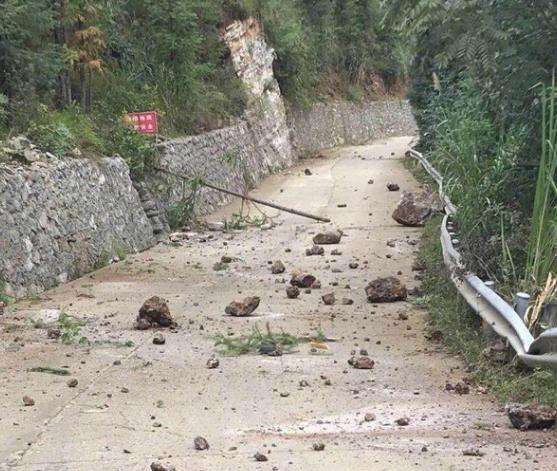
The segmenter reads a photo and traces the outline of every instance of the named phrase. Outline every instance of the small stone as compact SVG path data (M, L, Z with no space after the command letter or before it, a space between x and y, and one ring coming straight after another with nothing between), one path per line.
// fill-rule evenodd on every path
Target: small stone
M275 261L271 267L271 273L274 274L281 274L285 272L287 270L282 262L283 261L278 260L276 261Z
M72 378L67 381L67 386L70 388L75 388L78 384L78 380L76 378Z
M197 436L194 440L194 447L196 450L201 451L208 450L210 447L208 441L204 438L200 436Z
M254 456L255 461L260 462L264 462L268 461L268 459L266 455L260 452L256 452Z
M313 237L313 243L317 245L323 245L338 244L340 241L342 236L342 232L337 230L338 231L330 231L323 233L319 233Z
M294 274L291 279L290 284L297 287L302 288L312 288L314 283L317 281L315 276L308 274Z
M312 174L311 170L307 168L304 171L305 175L307 176L311 176Z
M171 465L166 465L159 462L152 462L150 466L151 471L176 471L175 467Z
M310 386L307 380L300 380L299 385L301 387L308 387Z
M368 182L368 184L374 184L374 179L369 179Z
M464 395L469 394L470 390L470 389L469 385L459 382L454 386L454 390L457 394L462 395Z
M323 451L325 448L325 444L321 442L320 442L312 444L312 447L314 451Z
M352 299L348 298L342 298L341 302L343 306L344 305L353 305L354 303L354 301Z
M376 415L373 413L366 413L364 417L364 421L367 422L372 422L376 420Z
M408 315L405 313L402 312L398 314L398 319L403 321L408 320Z
M342 254L342 252L337 249L333 249L331 252L331 255L334 256L341 256Z
M409 418L405 417L401 417L395 421L396 424L400 426L408 426L410 421Z
M286 289L287 298L292 299L294 299L298 297L300 293L300 291L298 287L296 286L288 286Z
M288 392L281 392L280 395L280 397L285 398L289 397L290 395L290 393Z
M400 189L399 185L395 183L388 183L387 185L387 189L392 192L399 191Z
M324 255L324 248L318 245L314 245L310 248L306 249L305 253L307 257L308 256L319 255Z
M164 345L166 341L164 336L160 333L156 333L153 338L152 343L156 345Z
M47 331L47 337L50 339L59 339L61 335L60 329L56 328L49 328Z
M325 305L333 305L335 302L336 298L334 293L329 293L322 296L322 299Z
M245 317L250 315L256 310L260 303L260 297L246 297L242 302L234 301L229 304L225 309L225 313L231 316L236 317Z
M30 396L25 395L22 399L25 406L33 406L35 405L35 401Z
M353 368L358 369L365 369L369 370L373 369L375 362L367 356L362 356L357 358L355 357L351 357L348 361L348 362Z
M485 455L485 453L479 449L475 448L469 448L471 449L467 449L463 450L462 454L465 456L481 457Z
M219 367L220 363L218 359L216 358L209 358L207 361L206 365L208 369L215 369Z
M259 351L260 354L270 356L277 357L282 356L283 351L281 346L273 343L267 343L269 344L264 344L260 346Z
M352 269L357 269L359 265L357 262L350 262L349 264L349 268Z

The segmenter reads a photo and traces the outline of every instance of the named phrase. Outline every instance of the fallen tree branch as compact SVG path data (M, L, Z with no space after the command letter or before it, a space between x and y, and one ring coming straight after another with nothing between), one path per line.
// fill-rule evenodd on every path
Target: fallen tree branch
M273 208L282 211L301 216L307 218L327 223L332 221L328 218L325 218L315 215L269 202L229 190L224 189L200 179L199 184L205 187L249 201ZM188 181L192 179L183 175L176 174L164 168L159 167L155 167L155 169L162 172Z

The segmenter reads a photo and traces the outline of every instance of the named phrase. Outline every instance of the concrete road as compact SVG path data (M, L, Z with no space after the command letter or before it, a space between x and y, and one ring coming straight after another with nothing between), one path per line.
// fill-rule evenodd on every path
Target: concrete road
M458 383L467 375L463 363L424 338L426 316L409 303L371 305L365 299L364 286L375 277L398 274L410 288L416 285L411 267L420 230L400 227L389 217L401 194L387 191L386 182L397 182L404 191L418 187L400 161L410 139L398 138L363 146L339 149L266 180L252 193L277 203L330 217L334 221L329 226L288 214L268 213L280 224L272 230L251 229L233 233L204 233L176 246L164 244L12 307L0 321L0 468L25 471L148 470L153 460L171 464L179 471L222 470L391 470L554 469L557 462L556 433L513 431L497 402L473 388L468 396L445 392L445 382ZM312 336L319 330L337 342L327 342L325 349L301 343L294 352L278 357L251 355L228 357L218 354L213 337L249 334L255 325L264 330L267 322L273 331ZM154 331L133 331L133 321L143 301L154 294L166 298L179 329L163 331L167 344L153 345ZM35 319L56 317L58 310L87 321L79 333L91 343L68 345L47 338L47 330ZM285 296L286 281L295 269L311 272L320 279L323 287L292 301ZM305 257L313 234L331 226L346 232L339 246L326 247L324 256ZM224 308L229 302L250 295L261 296L261 305L252 318L224 317ZM366 349L376 365L373 370L355 370L347 364L352 350ZM68 377L28 371L32 367L64 367L79 381L75 389L67 386ZM354 300L354 305L324 306L320 296L329 292ZM237 259L226 270L216 271L212 267L224 254ZM281 259L288 269L284 275L271 275L269 262ZM231 216L239 207L233 204L209 218L218 221ZM196 436L206 437L210 450L196 451L192 445ZM215 354L221 362L217 369L208 369L205 362ZM467 449L479 449L482 456L463 456ZM23 406L24 394L34 399L34 406ZM263 453L269 461L255 462L254 453ZM408 417L408 426L396 425L397 418ZM322 452L312 450L318 442L326 446ZM375 420L365 421L366 414L374 414ZM313 175L305 176L303 169L310 168ZM343 254L331 256L332 248Z

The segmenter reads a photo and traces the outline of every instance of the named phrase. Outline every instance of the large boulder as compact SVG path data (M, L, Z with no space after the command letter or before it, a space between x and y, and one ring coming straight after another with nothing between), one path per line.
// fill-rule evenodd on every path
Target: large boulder
M508 404L505 408L508 415L509 419L514 427L520 430L532 430L549 429L555 425L557 418L557 410L547 407L536 405Z
M429 191L426 191L419 194L415 194L411 192L404 192L397 207L392 214L393 219L401 225L413 227L423 226L427 220L437 211L442 210L442 205L437 195Z
M369 302L376 303L393 302L406 300L408 294L406 286L396 277L389 277L385 278L379 278L370 282L365 289L366 295Z
M136 322L136 328L142 330L157 326L164 327L170 327L175 325L166 302L161 298L157 296L153 296L144 302L144 303L140 309Z
M225 309L225 313L231 316L236 317L245 317L250 315L256 310L260 303L260 297L246 297L242 302L234 301L229 304Z
M325 245L338 244L340 241L342 236L342 232L338 230L334 231L328 231L323 233L319 233L313 237L313 243L316 245Z

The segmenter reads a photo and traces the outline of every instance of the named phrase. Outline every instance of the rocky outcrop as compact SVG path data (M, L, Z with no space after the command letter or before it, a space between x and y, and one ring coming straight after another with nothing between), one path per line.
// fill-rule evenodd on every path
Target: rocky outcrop
M71 158L44 160L40 158L29 165L22 165L12 162L0 165L0 276L4 281L7 294L17 297L39 292L63 282L76 278L107 262L118 252L130 252L142 250L153 244L153 231L130 179L128 166L121 158L104 158L97 161Z
M269 174L292 165L295 156L291 143L285 108L278 84L273 73L274 50L265 43L256 19L251 18L244 21L235 21L224 31L223 38L230 50L232 64L236 73L244 84L249 95L249 105L244 116L236 125L216 130L200 135L170 140L161 146L160 166L174 174L205 179L217 186L242 193ZM150 179L149 186L162 207L169 208L180 206L196 189L196 214L205 214L230 201L231 196L206 188L193 188L182 179L160 172Z

